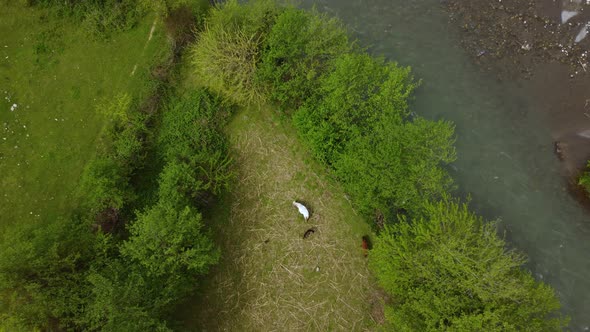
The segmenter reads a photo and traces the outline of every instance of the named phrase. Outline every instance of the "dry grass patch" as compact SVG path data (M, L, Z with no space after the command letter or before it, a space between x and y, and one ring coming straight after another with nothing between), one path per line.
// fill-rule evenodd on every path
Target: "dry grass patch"
M212 216L216 233L223 252L221 263L212 272L206 286L199 296L199 302L189 309L194 315L191 325L199 330L264 331L330 330L357 331L370 329L374 322L371 316L371 299L375 293L374 282L369 273L361 247L361 236L370 233L368 226L353 210L339 186L328 179L328 175L314 162L297 141L292 128L281 123L273 112L266 108L252 108L238 113L228 128L238 176L232 194L225 198L223 207ZM306 223L290 203L297 199L308 203L312 211L311 219ZM308 238L303 240L304 231L314 226L318 230Z

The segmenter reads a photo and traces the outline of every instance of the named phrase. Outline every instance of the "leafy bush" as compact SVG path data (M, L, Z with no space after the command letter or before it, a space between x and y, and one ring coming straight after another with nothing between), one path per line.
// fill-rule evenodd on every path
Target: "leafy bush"
M227 154L227 143L220 130L227 116L219 101L202 89L170 98L164 111L155 147L166 164L159 175L157 202L138 213L135 219L128 224L129 238L124 242L105 244L103 254L96 258L88 278L92 291L84 317L84 322L89 330L114 331L170 331L168 319L172 306L196 287L199 277L218 261L219 254L203 224L202 218L196 206L204 205L204 196L216 194L228 185L231 176ZM114 106L105 110L114 115L115 123L133 123L123 110L128 103L123 98L116 101Z
M453 145L453 126L445 121L433 122L418 117L410 118L407 102L416 85L412 80L409 70L365 54L347 54L335 59L333 70L320 80L318 97L311 99L295 112L293 120L300 135L311 148L317 158L332 167L359 209L367 215L377 213L390 218L398 209L417 210L422 201L438 197L449 189L452 182L445 171L441 168L441 164L452 162L455 157Z
M113 159L106 157L97 157L88 163L83 173L80 183L80 190L79 195L82 201L82 207L86 210L89 215L95 216L108 209L120 210L126 202L130 201L135 196L128 183L129 180L125 170L121 169L120 165Z
M100 1L87 1L81 2L74 7L74 10L80 12L83 17L82 22L82 28L91 36L104 38L109 37L111 33L129 30L134 27L145 14L138 5L137 0L104 0Z
M168 164L163 173L165 180L174 175L183 177L185 182L190 177L193 184L197 181L200 185L196 187L189 193L185 190L181 190L193 198L203 198L203 193L219 194L223 189L227 189L233 174L230 170L231 160L229 156L227 140L221 132L221 128L225 123L229 114L229 110L221 105L221 99L212 96L203 89L188 93L180 98L171 98L163 115L161 129L158 139L159 148L163 153L163 157Z
M385 116L378 124L372 127L371 135L357 137L351 141L334 165L335 172L355 201L360 210L366 214L379 213L391 220L398 211L406 211L412 214L418 213L423 202L440 197L452 187L452 180L440 164L455 161L455 151L452 144L454 132L451 124L443 121L435 122L418 118L411 122L396 124Z
M2 297L0 304L0 322L9 322L15 330L51 330L49 319L55 319L61 329L71 329L78 321L81 314L82 306L89 291L84 281L88 262L92 260L94 251L94 238L87 224L74 218L62 218L55 220L43 220L43 224L17 224L3 234L0 243L0 293ZM4 324L0 323L0 330Z
M88 330L103 331L171 331L167 321L172 307L182 298L196 287L198 277L206 272L211 265L216 263L219 258L219 252L214 246L208 234L204 232L200 214L193 208L172 203L162 198L159 203L140 214L130 227L130 239L117 246L107 243L105 247L106 251L115 246L120 255L105 254L103 258L98 258L88 276L91 292L84 316L84 322Z
M221 100L202 90L188 92L181 96L174 96L169 99L163 112L161 127L157 140L159 149L164 159L169 160L179 159L193 162L200 158L199 154L206 155L217 150L228 150L227 142L220 130L224 124L229 114L221 104Z
M263 41L280 10L275 1L269 0L253 1L243 5L238 4L237 0L230 0L219 7L213 8L206 22L206 28L200 35L196 44L193 49L193 63L195 70L195 74L204 85L232 102L240 104L248 104L260 101L263 97L261 90L255 83L255 75L257 64L260 60L261 48Z
M165 201L161 202L144 213L139 214L137 219L130 228L131 235L129 240L124 243L121 250L123 254L133 260L138 264L151 276L175 276L179 278L183 276L189 276L206 272L209 266L216 263L218 259L218 253L214 248L213 244L207 234L202 231L203 226L200 214L192 208L175 204Z
M423 218L409 221L403 220L392 226L387 226L377 239L374 248L369 255L371 268L377 276L379 283L395 301L386 309L386 317L391 328L397 331L560 331L567 322L559 313L559 303L552 289L543 283L536 282L529 273L520 268L525 260L523 256L513 251L506 251L504 241L497 236L495 223L486 222L468 211L467 205L446 199L438 203L426 203Z
M172 12L182 7L188 7L191 9L195 9L200 7L200 2L204 2L197 0L138 0L141 7L145 9L154 11L164 17L168 16Z
M261 81L269 92L271 101L278 103L281 107L294 109L309 96L313 95L319 87L319 77L329 69L330 61L335 58L350 51L351 47L345 30L340 22L334 18L330 18L315 11L306 11L294 8L288 8L279 15L265 41L262 59L257 71L257 79Z
M587 170L580 176L578 180L578 184L590 195L590 160L587 165Z
M166 164L159 177L158 197L160 201L165 201L183 205L189 204L192 199L196 199L203 188L203 184L195 178L196 174L195 169L188 164L183 162L171 162Z
M299 132L318 158L329 165L333 164L348 142L353 138L370 132L373 125L387 113L388 121L394 121L399 124L408 116L407 99L415 87L408 69L400 68L393 64L386 64L381 60L377 60L366 54L346 54L335 60L334 70L321 79L318 97L309 101L294 113L294 122Z
M81 22L81 27L91 36L101 38L107 37L114 32L124 31L134 27L145 14L145 7L140 5L139 0L39 0L23 0L26 5L38 5L52 8L56 13L73 17Z
M111 231L117 222L119 213L123 207L134 200L135 195L129 183L130 178L133 172L142 165L145 155L145 146L144 137L147 133L146 121L149 119L133 105L131 98L127 95L123 94L101 105L99 109L107 118L106 124L100 138L100 144L96 156L89 161L82 175L78 195L82 203L81 206L90 218L94 218L103 231Z
M88 277L88 281L91 286L91 292L84 316L84 324L85 330L94 331L116 332L120 331L133 332L151 331L166 332L171 331L162 315L163 308L167 307L177 294L168 292L168 287L162 280L155 278L146 278L145 274L136 271L134 266L129 266L127 262L120 259L112 259L110 263L98 271L91 271Z
M209 267L218 261L219 254L203 224L202 218L196 206L203 205L203 196L219 193L220 187L226 187L230 177L227 155L227 143L219 131L225 120L226 115L218 100L203 90L189 92L180 97L174 96L170 98L163 113L155 146L166 164L159 175L158 201L137 214L136 218L127 225L129 237L126 241L106 244L103 256L97 257L88 278L92 291L84 317L84 322L89 330L114 331L170 331L168 319L171 309L179 299L194 290L198 282L198 277L208 271ZM120 109L127 103L121 98L113 108L107 109L109 114L115 114L116 123L133 123ZM218 172L211 172L211 167Z

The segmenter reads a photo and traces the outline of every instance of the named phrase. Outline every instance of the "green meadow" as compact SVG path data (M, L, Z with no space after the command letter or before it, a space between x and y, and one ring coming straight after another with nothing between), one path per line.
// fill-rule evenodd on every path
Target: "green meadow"
M0 147L0 230L10 224L44 220L67 214L76 204L76 187L85 164L94 155L96 141L104 122L99 107L119 93L125 92L141 101L150 91L150 68L167 54L168 47L161 23L154 15L145 17L136 28L115 35L109 39L90 37L73 18L61 17L46 8L3 6L0 12Z

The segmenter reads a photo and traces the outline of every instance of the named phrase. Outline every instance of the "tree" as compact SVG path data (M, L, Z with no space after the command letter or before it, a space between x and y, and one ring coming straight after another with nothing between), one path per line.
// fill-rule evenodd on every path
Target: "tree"
M349 142L333 165L335 172L344 185L345 189L355 200L355 204L361 212L371 216L376 212L381 214L389 220L395 220L396 212L403 210L412 214L418 214L423 202L433 199L438 199L452 188L452 179L441 166L455 160L454 137L453 125L445 121L430 121L417 117L412 121L399 124L385 113L367 135L356 136Z
M411 114L408 109L408 101L417 84L413 80L409 69L363 54L343 54L333 61L333 70L321 78L319 92L315 98L311 98L294 113L293 120L299 134L315 154L319 160L332 167L345 189L352 197L356 207L366 215L380 215L393 220L397 212L402 209L413 213L419 210L422 201L437 198L451 188L452 180L441 166L455 160L454 139L454 127L447 121L429 121Z
M129 228L131 236L120 248L123 255L143 267L149 275L159 276L168 275L185 275L189 276L206 272L210 266L217 262L219 255L207 233L203 233L203 226L200 214L193 208L186 206L177 206L161 200L159 203L147 211L138 215L137 219Z
M138 0L139 5L143 8L154 11L163 17L167 17L173 11L182 7L188 7L193 10L196 10L200 5L199 1L193 0Z
M552 289L541 282L536 282L530 274L521 268L525 260L522 255L505 249L506 243L496 235L495 223L485 221L468 211L467 205L445 198L442 202L425 204L423 218L412 220L401 219L398 224L387 226L377 239L374 248L369 254L370 266L377 276L379 283L395 301L386 309L386 318L391 328L400 331L560 331L568 322L559 312L559 303Z
M178 292L169 292L170 285L166 285L165 280L146 277L144 273L137 270L138 266L130 265L122 259L112 259L109 263L98 270L91 271L88 276L88 281L91 286L91 291L84 315L84 330L112 332L137 332L148 331L167 332L171 331L162 315L165 308L178 296Z
M222 106L220 99L215 97L203 90L197 90L186 94L180 98L171 98L163 116L158 142L163 158L167 163L160 177L160 192L165 191L171 195L178 194L187 195L192 198L207 201L206 197L210 194L216 195L228 187L233 174L230 170L232 160L229 156L227 138L221 133L221 128L225 123L229 114L228 108Z
M279 104L282 108L295 109L318 89L320 77L327 72L333 59L350 51L351 47L345 30L340 21L335 18L330 18L315 11L309 11L293 8L287 8L277 18L265 41L261 61L256 72L257 80L261 81L269 91L271 100Z
M351 139L357 136L370 134L372 128L378 120L382 118L382 114L387 114L387 120L400 124L409 115L407 101L416 86L412 79L409 68L402 68L390 63L386 63L381 59L376 59L366 54L346 54L334 60L334 69L321 79L320 88L317 94L317 98L312 98L294 114L293 120L300 134L308 143L319 159L331 165Z
M177 97L172 97L168 102L162 116L162 122L157 141L164 160L171 161L175 159L184 161L194 164L199 160L206 159L206 155L218 150L223 151L227 150L228 144L221 130L229 114L228 109L221 105L221 99L208 93L202 88Z
M121 168L119 164L112 159L107 157L97 157L88 163L83 173L80 183L79 195L81 199L83 208L85 208L89 215L94 216L108 209L119 210L123 207L125 203L132 199L134 195L128 183L127 172Z
M87 223L75 218L60 218L55 220L44 220L42 226L35 223L14 225L3 234L0 243L0 293L2 297L0 304L0 322L7 322L24 330L60 328L70 329L77 325L89 288L85 280L88 263L94 255L94 238Z
M112 243L107 236L100 246L87 279L91 289L83 320L84 325L88 330L113 331L170 331L167 321L171 309L177 301L196 288L199 276L207 272L210 266L218 262L219 254L208 233L204 232L200 213L193 208L183 205L185 200L177 201L178 196L161 195L159 202L144 212L138 214L137 219L129 226L130 238L119 245Z

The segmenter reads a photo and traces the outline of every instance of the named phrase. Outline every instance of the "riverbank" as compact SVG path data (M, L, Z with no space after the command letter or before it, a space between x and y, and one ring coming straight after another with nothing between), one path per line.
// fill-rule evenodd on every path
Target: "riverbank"
M572 194L578 198L576 185L578 176L590 157L590 107L590 68L588 55L590 47L590 39L586 36L590 14L590 6L582 1L568 1L535 0L519 1L513 0L494 2L476 0L472 1L449 0L445 3L450 19L461 31L461 44L473 61L486 72L503 81L516 81L532 96L531 102L549 127L554 145L553 153L561 161L563 174L568 180ZM586 200L582 200L586 206L590 206Z
M500 218L501 231L511 247L526 253L529 259L526 266L538 280L543 280L555 288L563 304L563 312L572 317L571 331L582 331L590 325L587 315L590 309L590 238L587 213L569 194L565 166L554 154L555 139L545 112L539 111L538 106L544 101L525 84L531 80L499 80L495 72L474 63L472 54L466 51L461 42L463 34L459 25L450 21L448 12L439 0L423 0L409 2L401 0L374 0L370 6L354 1L331 0L303 1L306 7L316 6L321 10L341 18L362 46L370 52L412 67L414 75L423 81L411 106L413 112L431 119L450 119L456 124L458 160L449 168L461 191L459 195L471 197L471 207L487 219Z

